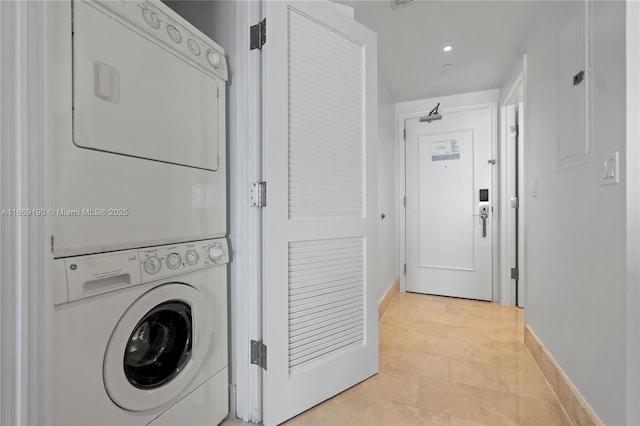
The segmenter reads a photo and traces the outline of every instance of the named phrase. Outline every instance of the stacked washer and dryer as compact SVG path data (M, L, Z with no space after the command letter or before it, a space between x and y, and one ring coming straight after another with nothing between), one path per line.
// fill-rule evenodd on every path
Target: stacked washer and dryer
M55 127L53 201L56 208L52 241L55 275L55 306L53 354L53 415L55 424L162 425L216 425L228 414L227 266L228 262L225 127L225 85L227 70L223 49L159 1L124 1L72 0L55 3Z

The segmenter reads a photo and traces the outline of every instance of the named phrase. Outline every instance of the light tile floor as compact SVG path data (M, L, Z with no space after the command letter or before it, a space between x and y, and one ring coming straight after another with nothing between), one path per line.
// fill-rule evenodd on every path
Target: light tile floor
M555 396L523 344L523 310L492 303L405 293L400 293L395 297L380 324L380 370L378 374L305 412L285 424L290 426L363 425L444 425L448 426L497 425L571 425Z

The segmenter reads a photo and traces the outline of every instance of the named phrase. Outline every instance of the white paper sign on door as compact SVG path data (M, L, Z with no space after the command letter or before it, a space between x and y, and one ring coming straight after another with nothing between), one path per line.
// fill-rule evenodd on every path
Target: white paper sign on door
M432 161L460 160L460 148L457 140L446 140L444 141L436 141L432 142Z

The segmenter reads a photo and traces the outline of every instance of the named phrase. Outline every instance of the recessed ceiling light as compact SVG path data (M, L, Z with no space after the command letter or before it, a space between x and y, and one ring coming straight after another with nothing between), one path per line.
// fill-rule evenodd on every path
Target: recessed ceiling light
M443 51L445 52L449 52L453 50L453 46L451 45L446 45L443 47Z

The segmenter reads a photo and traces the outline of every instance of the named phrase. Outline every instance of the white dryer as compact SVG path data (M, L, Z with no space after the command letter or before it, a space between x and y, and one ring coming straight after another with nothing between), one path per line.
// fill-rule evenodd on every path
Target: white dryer
M217 425L228 415L227 280L228 249L226 239L220 239L87 256L72 257L56 260L53 368L53 416L55 425Z
M227 66L222 48L161 2L148 0L105 1L95 0L71 0L54 3L54 55L56 59L53 100L56 114L55 127L53 201L56 211L54 222L54 258L226 236L227 231L225 122Z

